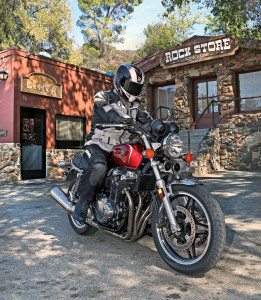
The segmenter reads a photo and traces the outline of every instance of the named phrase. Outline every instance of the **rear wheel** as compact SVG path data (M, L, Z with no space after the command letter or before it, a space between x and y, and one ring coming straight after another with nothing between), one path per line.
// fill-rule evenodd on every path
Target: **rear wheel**
M173 234L162 202L156 207L155 205L152 216L152 233L155 244L158 251L166 263L179 272L186 274L199 274L204 273L213 267L219 259L223 251L225 244L225 225L222 212L218 203L212 196L199 185L193 186L175 185L175 191L170 198L171 204L176 218L181 230Z
M95 228L85 223L83 224L75 219L72 214L68 214L69 221L72 227L76 233L83 235L89 235L93 234L96 230ZM77 182L78 178L70 183L67 195L68 198L71 202L76 204L78 199L78 193L72 193L73 189L77 190L77 186L75 186L79 183Z

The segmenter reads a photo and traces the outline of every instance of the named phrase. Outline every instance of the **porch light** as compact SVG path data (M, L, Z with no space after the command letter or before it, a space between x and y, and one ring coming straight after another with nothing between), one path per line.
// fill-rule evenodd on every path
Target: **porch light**
M6 69L0 69L0 80L7 80L7 79L9 75L9 71Z

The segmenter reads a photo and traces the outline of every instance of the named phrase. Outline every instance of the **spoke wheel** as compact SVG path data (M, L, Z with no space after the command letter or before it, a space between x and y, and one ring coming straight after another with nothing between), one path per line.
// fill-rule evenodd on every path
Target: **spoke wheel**
M176 195L172 197L171 202L173 208L174 214L181 229L180 231L174 234L171 232L169 222L165 222L166 226L165 227L159 226L157 229L157 233L162 246L168 254L171 257L179 263L186 264L193 264L201 259L204 255L208 248L211 235L211 227L208 215L204 207L196 197L189 193L183 192L182 195ZM163 218L168 219L162 204L160 208L161 213L160 214ZM199 221L205 220L204 225L204 234L203 234Z
M180 272L186 274L197 274L204 273L215 265L224 249L225 241L225 226L222 212L216 200L206 191L200 186L191 186L177 185L173 194L170 199L174 214L181 230L174 233L171 230L167 215L164 206L162 202L154 208L152 218L152 232L154 241L157 249L162 257L171 267Z

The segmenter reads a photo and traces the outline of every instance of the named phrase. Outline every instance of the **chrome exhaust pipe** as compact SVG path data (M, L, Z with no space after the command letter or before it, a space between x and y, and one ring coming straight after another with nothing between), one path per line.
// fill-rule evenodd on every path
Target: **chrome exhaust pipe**
M51 195L55 201L56 201L71 214L74 212L74 206L68 199L64 192L58 187L53 187L51 191Z

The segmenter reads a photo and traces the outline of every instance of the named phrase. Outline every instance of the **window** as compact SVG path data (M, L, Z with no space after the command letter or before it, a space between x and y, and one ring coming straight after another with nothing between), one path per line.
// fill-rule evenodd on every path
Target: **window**
M208 106L210 104L212 100L217 100L217 81L213 79L197 82L196 87L196 91L197 97L196 101L197 109L197 114L199 115L203 113L207 107L208 107L207 112L206 110L205 114L210 113L212 113L212 105ZM214 105L214 112L218 112L218 105L216 102Z
M252 72L239 74L239 97L241 98L240 103L240 111L252 111L261 110L261 71L255 71L257 72Z
M168 117L168 113L167 109L163 108L162 109L158 109L161 106L166 107L173 109L174 109L174 95L176 88L176 86L174 85L166 85L168 86L156 87L154 90L154 105L155 111L157 108L158 110L157 113L152 117L165 119Z
M57 115L56 118L56 148L64 149L69 148L79 148L83 147L84 142L85 128L85 118L79 117L65 116L61 115Z

